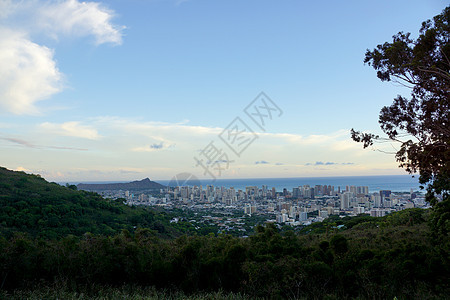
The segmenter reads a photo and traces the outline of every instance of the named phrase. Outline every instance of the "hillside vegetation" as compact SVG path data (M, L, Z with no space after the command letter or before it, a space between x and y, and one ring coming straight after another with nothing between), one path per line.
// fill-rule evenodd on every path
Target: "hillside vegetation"
M162 212L158 213L150 209L129 207L118 201L105 200L99 194L83 191L77 191L75 186L65 187L55 183L49 183L38 175L32 175L21 172L16 172L0 167L0 232L2 236L11 237L13 232L25 232L34 237L39 237L51 239L60 238L69 234L80 236L87 232L104 235L112 235L124 229L132 231L136 228L148 228L154 230L161 236L174 236L179 233L172 227L168 226L170 217Z
M410 209L381 218L373 218L365 215L342 218L333 216L325 221L308 226L296 233L287 226L280 230L273 224L257 227L254 234L247 238L240 238L227 235L182 235L168 223L170 215L152 210L128 207L119 202L104 200L99 195L47 182L38 176L0 169L0 220L1 224L0 251L0 298L65 298L80 299L84 297L101 299L118 298L151 299L173 298L212 299L216 298L229 299L394 299L444 299L450 294L448 237L433 238L427 222L430 217L430 210Z
M377 226L364 222L344 231L319 234L296 235L291 231L286 231L282 234L272 225L257 228L257 233L249 238L238 238L226 235L212 236L184 236L174 239L160 239L143 228L132 234L126 230L115 236L107 236L87 234L80 237L70 236L57 240L34 239L22 234L16 234L10 239L0 239L0 276L5 294L10 295L19 290L32 291L43 284L47 286L64 285L64 291L75 293L80 290L86 290L96 297L103 287L117 289L125 286L134 286L129 295L152 286L159 290L178 291L187 294L225 292L272 299L354 299L445 299L449 294L449 262L444 250L430 242L428 226L424 223L394 225L382 220ZM399 220L408 220L408 210L397 214Z

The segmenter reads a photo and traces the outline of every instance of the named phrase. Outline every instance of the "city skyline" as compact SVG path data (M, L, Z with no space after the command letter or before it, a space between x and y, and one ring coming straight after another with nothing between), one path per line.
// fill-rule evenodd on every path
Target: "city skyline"
M182 172L192 173L199 178L210 178L194 159L212 142L228 155L229 167L220 173L220 178L309 177L407 174L396 166L395 156L375 150L396 152L396 145L387 143L365 151L349 137L351 127L378 133L378 113L383 106L389 105L397 94L409 95L408 89L389 83L381 83L372 69L362 63L365 51L389 40L396 32L405 31L417 37L420 23L441 12L445 5L444 1L409 1L369 3L351 2L338 4L328 1L317 3L278 3L274 1L247 1L243 3L224 1L108 1L96 2L31 0L18 2L0 0L0 150L3 159L0 165L10 169L36 173L51 181L86 181L131 180L140 178L169 179ZM220 137L236 118L240 118L257 138L237 155L231 151ZM244 110L263 91L282 111L262 128L253 122Z
M247 230L243 227L242 216L228 221L229 227L222 223L222 217L211 217L220 211L225 216L235 215L237 211L243 211L244 215L250 216L254 214L266 216L266 222L282 224L287 224L291 226L306 226L316 222L321 222L333 215L342 217L347 216L357 216L361 214L368 214L372 217L382 217L388 214L410 208L428 208L423 192L393 192L389 189L376 191L370 191L369 186L347 185L342 189L328 184L302 185L292 188L292 192L284 187L282 191L277 191L275 187L253 185L239 188L209 185L178 186L155 188L148 189L151 186L143 186L139 189L135 186L130 186L130 190L120 185L92 185L78 185L77 187L82 190L97 192L106 198L118 200L129 206L153 206L163 208L167 210L187 208L198 213L200 218L188 220L196 224L209 220L221 227L220 232L238 229L238 233L245 235ZM174 218L171 222L178 222L180 218Z

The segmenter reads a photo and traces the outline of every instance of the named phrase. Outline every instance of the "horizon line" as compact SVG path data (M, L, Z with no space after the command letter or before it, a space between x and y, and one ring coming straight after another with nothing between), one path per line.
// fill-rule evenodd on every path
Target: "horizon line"
M398 176L409 176L412 178L418 178L421 174L388 174L384 175L349 175L315 176L311 176L289 177L257 177L235 178L218 178L214 181L227 180L262 180L266 179L270 180L277 179L294 179L317 178L328 178L351 177L375 177ZM145 177L141 179L121 180L100 180L78 181L77 180L71 181L59 181L56 183L62 183L75 182L82 183L95 182L102 183L100 182L109 183L123 183L127 182L140 181L148 178L149 179L154 182L163 181L170 181L175 178L167 179L152 179L149 177ZM209 178L197 178L191 180L208 181L212 181L215 179Z

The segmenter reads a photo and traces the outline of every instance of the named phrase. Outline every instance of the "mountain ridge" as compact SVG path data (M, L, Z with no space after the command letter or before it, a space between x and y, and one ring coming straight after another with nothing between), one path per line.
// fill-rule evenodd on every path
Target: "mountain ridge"
M147 177L147 178L126 183L113 183L95 184L81 183L76 186L80 190L93 191L116 190L154 190L163 189L167 187L156 182L152 181Z

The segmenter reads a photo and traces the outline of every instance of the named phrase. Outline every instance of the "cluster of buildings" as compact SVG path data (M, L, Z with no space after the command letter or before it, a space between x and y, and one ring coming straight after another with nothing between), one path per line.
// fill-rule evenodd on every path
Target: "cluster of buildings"
M227 188L208 185L204 188L200 186L188 186L170 187L159 190L159 196L154 196L144 193L131 193L127 191L120 191L112 196L125 198L125 203L129 205L153 205L169 208L188 208L198 210L207 210L240 211L244 214L251 215L256 214L261 215L266 214L268 221L283 223L295 226L300 225L306 225L323 220L331 215L352 216L365 213L375 217L380 217L395 211L416 207L427 208L427 204L422 194L413 192L396 193L389 190L382 190L375 192L370 192L368 186L347 186L343 189L329 185L318 185L312 186L306 185L295 187L290 191L285 188L280 192L265 185L261 187L253 186L248 186L244 189Z

